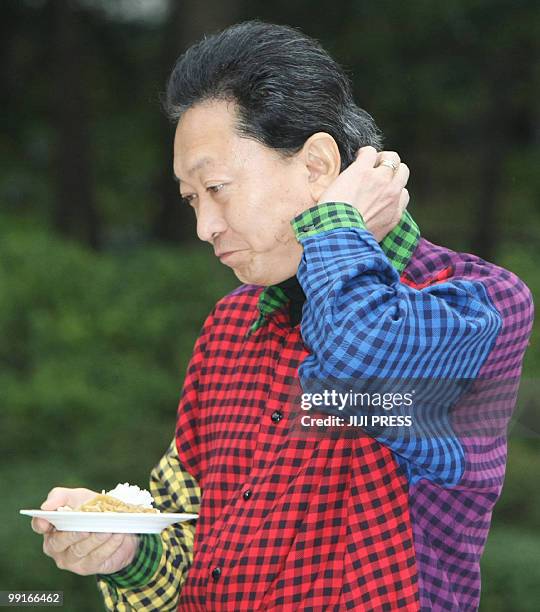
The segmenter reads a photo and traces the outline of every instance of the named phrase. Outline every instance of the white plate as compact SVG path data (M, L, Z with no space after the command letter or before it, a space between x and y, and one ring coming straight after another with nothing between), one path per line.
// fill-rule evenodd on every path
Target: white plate
M28 509L22 509L19 514L45 519L54 525L58 531L94 532L117 533L133 533L137 534L148 533L159 533L168 526L175 523L196 519L198 514L174 513L131 513L97 512L51 511Z

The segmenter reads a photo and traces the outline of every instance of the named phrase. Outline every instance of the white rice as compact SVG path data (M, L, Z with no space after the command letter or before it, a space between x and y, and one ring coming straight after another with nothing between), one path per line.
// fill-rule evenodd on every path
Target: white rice
M127 482L122 484L118 484L115 488L107 492L106 494L115 498L125 503L142 506L146 508L152 508L154 500L151 494L147 490L143 489L142 490L136 485L130 485ZM101 493L105 494L104 489Z

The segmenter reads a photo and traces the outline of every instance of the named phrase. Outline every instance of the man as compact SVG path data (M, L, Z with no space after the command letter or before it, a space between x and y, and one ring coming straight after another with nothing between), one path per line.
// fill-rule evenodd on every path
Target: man
M381 151L378 131L370 116L354 104L349 81L317 43L290 28L248 21L193 45L178 61L167 88L167 111L177 123L173 166L183 201L195 210L199 238L212 244L216 255L245 284L221 300L205 322L186 375L173 442L151 474L150 489L160 510L199 513L197 524L177 523L156 536L56 533L46 522L33 520L34 529L44 534L44 550L62 568L81 574L96 574L108 610L476 610L480 592L479 562L504 474L506 442L502 429L480 436L467 435L463 411L440 392L432 404L425 400L415 414L421 424L415 433L393 435L389 428L360 427L354 436L306 434L299 426L295 392L331 381L442 379L459 382L493 378L518 379L533 318L530 292L515 275L472 255L456 253L420 238L418 227L406 211L408 170L395 152ZM52 489L43 509L80 503L94 494L87 489ZM348 413L362 417L363 410L348 407ZM504 405L506 425L513 403ZM432 426L431 436L417 433Z

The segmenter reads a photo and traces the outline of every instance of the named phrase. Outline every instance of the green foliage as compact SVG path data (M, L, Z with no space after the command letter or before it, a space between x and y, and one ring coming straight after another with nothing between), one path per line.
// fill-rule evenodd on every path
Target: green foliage
M540 469L540 457L538 440L525 440L518 438L511 438L509 443L506 476L502 494L495 508L493 519L494 524L502 530L506 528L522 528L531 532L535 531L540 535L540 491L538 487L531 485L531 475L537 474Z
M0 243L0 337L0 391L2 407L0 438L3 459L0 470L4 498L0 510L0 538L4 549L14 553L0 557L1 588L63 589L66 593L67 610L95 610L101 608L93 581L59 571L41 551L41 538L31 532L28 519L17 515L20 508L39 507L52 486L85 486L99 490L126 481L147 487L149 471L160 457L173 436L176 408L193 343L205 318L217 300L238 283L203 248L168 249L152 246L119 255L93 254L80 247L54 239L45 232L13 226Z
M482 594L480 612L537 612L540 595L540 570L538 566L538 558L540 547L540 538L538 531L534 532L521 529L493 529L490 533L482 563Z
M233 280L218 269L213 257L199 249L169 250L152 247L117 256L92 254L78 247L61 243L41 232L12 231L3 242L0 281L4 289L0 305L0 330L3 340L0 350L5 427L3 431L5 450L15 452L28 442L30 433L35 444L45 453L53 451L71 461L78 452L104 454L121 428L131 435L139 435L154 422L174 419L174 408L194 339L205 317L214 305L216 297L230 289ZM70 444L60 446L50 430L70 437Z
M540 240L528 241L528 232L538 231L533 221L529 224L522 224L523 238L518 234L515 240L507 243L501 249L500 265L516 273L528 286L532 294L535 305L535 321L525 357L523 370L524 376L538 379L540 372L540 306L538 302L540 295L540 276L536 263L540 257ZM538 398L536 404L538 405Z

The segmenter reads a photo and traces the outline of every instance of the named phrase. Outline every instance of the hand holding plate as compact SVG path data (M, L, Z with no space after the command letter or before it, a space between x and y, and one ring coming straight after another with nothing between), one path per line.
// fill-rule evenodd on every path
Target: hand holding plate
M43 519L32 518L32 530L44 535L43 552L54 560L58 568L68 570L80 575L88 575L100 573L112 573L118 571L129 564L133 559L137 550L139 538L133 534L92 533L85 532L57 531L51 523ZM56 510L64 506L68 506L74 509L96 496L96 492L85 488L71 489L58 487L51 490L47 498L41 506L41 510Z

